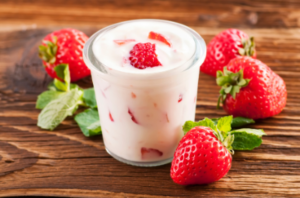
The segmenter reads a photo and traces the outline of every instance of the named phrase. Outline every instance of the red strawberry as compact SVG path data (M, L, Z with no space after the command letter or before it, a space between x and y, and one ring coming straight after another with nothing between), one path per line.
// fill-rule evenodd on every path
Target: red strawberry
M90 75L90 71L85 64L83 60L82 53L83 47L88 38L84 33L74 29L62 29L49 34L44 38L43 43L39 48L39 55L42 59L46 70L49 75L53 78L58 78L54 70L54 67L60 64L64 63L69 65L71 80L73 82Z
M247 34L239 30L235 29L228 29L215 36L207 46L207 53L206 58L204 62L200 68L201 72L211 75L215 77L218 70L223 70L223 67L226 66L231 59L241 56L248 56L256 58L256 54L254 41L253 36L249 38Z
M225 111L234 116L241 116L254 119L258 119L270 117L280 113L285 106L287 97L287 93L285 83L282 78L275 73L266 65L260 61L249 57L238 57L232 60L231 60L227 67L224 68L224 72L218 71L217 78L217 84L223 88L220 91L219 103L222 99Z
M171 45L167 40L165 37L158 33L156 33L151 31L148 36L149 39L152 39L160 41L164 43L170 47Z
M223 177L229 171L231 167L232 157L228 149L217 138L214 134L213 129L206 127L199 126L190 130L181 140L175 152L171 167L171 177L175 183L182 185L202 184L206 184L211 183L217 181Z
M144 69L148 67L153 67L160 66L162 65L157 58L157 56L155 52L155 44L147 43L137 43L130 52L130 56L129 58L131 65L139 69Z

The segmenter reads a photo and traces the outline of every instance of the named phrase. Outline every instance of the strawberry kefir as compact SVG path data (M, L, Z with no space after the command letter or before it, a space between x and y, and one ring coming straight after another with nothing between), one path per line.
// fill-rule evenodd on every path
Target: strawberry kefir
M104 142L107 152L116 159L128 164L140 166L157 166L171 162L175 149L183 135L182 126L187 120L194 120L197 97L197 90L199 74L199 68L205 57L206 49L204 40L193 30L183 25L169 21L157 20L132 20L109 26L97 32L89 39L84 48L84 61L91 70L96 96Z

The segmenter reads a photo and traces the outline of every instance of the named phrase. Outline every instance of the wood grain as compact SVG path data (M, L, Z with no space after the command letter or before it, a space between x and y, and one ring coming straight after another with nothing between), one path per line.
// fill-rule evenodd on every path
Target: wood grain
M30 195L36 196L93 197L159 197L163 196L198 197L299 197L300 193L300 89L300 38L299 17L300 1L290 1L243 1L231 0L226 2L196 1L132 1L128 0L111 2L107 1L67 1L59 6L57 1L0 1L0 23L4 28L0 30L0 197ZM178 21L191 26L208 42L214 35L227 27L238 27L255 37L259 59L268 65L285 80L288 92L287 104L282 113L274 117L258 121L250 127L265 129L268 136L264 137L262 146L252 151L238 152L234 155L232 168L223 179L210 185L184 187L174 184L170 178L170 165L153 168L142 168L129 166L118 162L105 153L102 137L85 138L72 118L68 118L54 131L45 131L36 126L39 110L34 109L37 95L43 91L51 80L46 74L40 60L37 56L37 46L46 34L65 25L78 28L90 35L105 25L132 18L160 18ZM196 119L207 117L219 117L227 114L222 110L215 109L219 91L214 78L201 73L199 83ZM91 79L87 77L78 83L83 87L92 87ZM31 23L38 24L32 28L28 28ZM27 25L22 31L21 23ZM40 9L45 6L49 9Z
M165 19L183 23L190 26L215 27L237 27L268 28L295 28L300 27L300 2L296 0L287 0L283 1L277 0L267 0L263 1L257 0L230 0L226 1L220 0L188 0L184 1L180 0L152 0L147 1L137 0L124 0L120 1L116 0L87 0L83 1L77 0L72 1L48 0L31 1L21 0L2 0L0 3L0 23L3 27L7 27L11 28L17 25L22 28L40 26L50 26L91 25L96 26L100 24L109 24L131 19L144 18L154 18Z

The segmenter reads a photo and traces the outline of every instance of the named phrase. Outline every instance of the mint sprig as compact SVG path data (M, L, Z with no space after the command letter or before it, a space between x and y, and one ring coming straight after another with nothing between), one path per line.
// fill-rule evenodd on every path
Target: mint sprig
M69 68L67 64L60 64L54 68L56 74L59 78L50 83L47 90L39 95L36 104L36 108L42 110L38 117L38 121L37 125L43 129L54 130L67 116L71 116L75 114L79 106L85 107L96 108L97 106L95 95L94 88L84 89L80 88L77 84L70 83L70 75ZM88 137L101 134L101 130L100 121L97 109L89 109L85 111L76 115L74 119L78 124L82 131L84 135Z
M212 119L206 118L197 122L189 121L185 122L183 126L183 130L185 134L193 128L197 126L203 126L211 128L216 136L223 144L233 155L233 150L252 150L257 147L261 145L262 141L262 135L266 135L263 130L259 129L253 129L245 128L232 130L232 128L236 128L247 124L254 123L254 120L246 118L240 117L234 118L231 116L224 116L226 117Z
M71 116L81 103L83 92L77 89L73 89L64 95L64 97L60 97L48 103L38 116L38 126L44 129L54 130L67 116Z
M42 109L46 107L48 103L49 103L54 100L64 96L66 93L67 92L62 92L53 90L50 90L46 91L39 95L36 103L36 108L38 109Z
M63 82L57 79L54 79L54 83L55 87L59 90L64 91L66 92L70 90L70 75L69 68L67 64L61 64L57 66L53 69L56 71L56 75L61 79L65 82Z
M265 135L266 135L262 129L250 129L244 128L246 129L240 129L229 132L234 135L234 139L235 139L232 145L233 149L236 150L252 150L255 148L260 146L262 142L262 136Z
M95 109L88 109L76 115L74 119L76 121L84 135L87 137L89 137L101 134L101 130L100 121L98 113L99 112Z
M94 88L88 88L90 89L85 89L84 92L83 99L86 105L90 107L91 108L97 108L97 103L96 101Z

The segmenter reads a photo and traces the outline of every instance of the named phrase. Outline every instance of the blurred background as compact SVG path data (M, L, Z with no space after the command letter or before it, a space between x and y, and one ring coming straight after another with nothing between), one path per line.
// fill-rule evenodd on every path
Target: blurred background
M144 18L155 18L175 21L190 26L213 27L226 28L230 27L241 28L291 28L300 26L300 0L238 0L202 0L136 0L68 0L64 1L54 0L0 0L0 25L1 29L10 29L21 28L25 29L49 26L68 26L72 27L87 26L102 27L114 23L126 20Z

